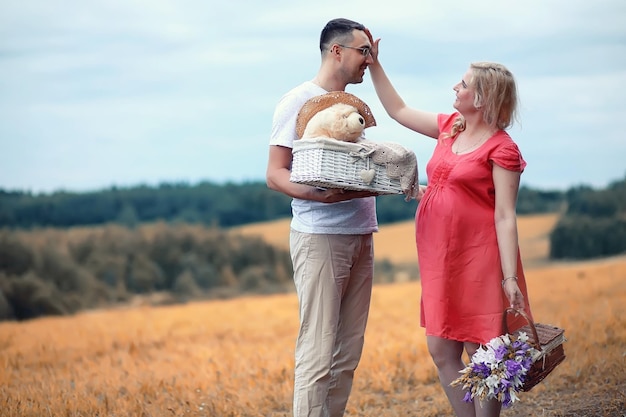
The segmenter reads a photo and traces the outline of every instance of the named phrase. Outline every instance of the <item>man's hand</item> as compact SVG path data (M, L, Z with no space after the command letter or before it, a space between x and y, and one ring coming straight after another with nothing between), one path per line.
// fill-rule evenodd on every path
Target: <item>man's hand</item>
M322 188L316 188L316 194L314 200L326 203L332 203L349 200L357 198L362 198L374 196L378 195L377 193L370 191L354 191L335 188L324 189Z

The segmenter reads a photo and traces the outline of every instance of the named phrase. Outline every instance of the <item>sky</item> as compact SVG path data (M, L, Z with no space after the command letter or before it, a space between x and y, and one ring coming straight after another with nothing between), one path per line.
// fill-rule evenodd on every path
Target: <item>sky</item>
M554 190L583 185L601 188L626 176L626 137L621 126L626 117L626 3L622 0L499 0L344 1L168 0L5 0L0 3L0 189L45 193L60 191L86 192L108 188L177 183L264 181L272 116L276 103L286 91L315 76L320 64L319 33L328 20L342 16L364 23L381 42L379 57L388 75L408 105L432 112L452 113L453 88L473 61L495 61L506 65L516 77L520 99L520 123L509 131L528 163L521 184L537 189ZM399 143L417 153L420 182L426 182L425 166L436 143L399 125L384 112L366 72L363 83L346 87L370 106L378 125L365 130L368 140Z

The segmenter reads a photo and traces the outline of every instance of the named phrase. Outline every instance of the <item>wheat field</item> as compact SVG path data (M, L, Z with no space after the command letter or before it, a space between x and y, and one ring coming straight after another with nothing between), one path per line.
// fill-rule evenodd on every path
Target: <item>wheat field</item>
M406 221L382 226L379 232L374 235L375 249L375 255L378 261L386 259L395 264L414 264L418 261L415 246L414 221ZM519 217L518 222L520 249L524 257L525 264L530 266L545 262L548 256L549 246L548 236L558 219L557 214L546 214L542 215L524 216ZM247 236L260 236L270 243L277 246L289 250L289 231L290 219L282 219L274 221L242 226L233 229L233 233L237 233Z
M0 322L0 413L3 417L78 416L182 416L281 417L290 416L294 342L297 330L297 301L293 293L159 307L143 306L84 312L72 317L50 317L20 323ZM521 401L503 412L502 416L624 416L626 387L626 256L576 263L547 262L547 236L557 217L550 215L519 218L520 240L535 320L565 328L567 359L533 391L521 394ZM418 280L375 286L363 357L357 373L346 416L448 416L452 414L437 379L436 372L426 348L424 334L418 324L420 288ZM416 262L412 221L383 227L375 238L377 258L399 263ZM238 228L232 233L259 234L276 245L287 245L288 221Z

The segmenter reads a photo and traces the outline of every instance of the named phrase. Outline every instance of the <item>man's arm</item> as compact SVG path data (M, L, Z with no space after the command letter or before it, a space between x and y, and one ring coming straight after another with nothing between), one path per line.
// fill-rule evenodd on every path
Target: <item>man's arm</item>
M281 192L293 198L330 203L365 197L374 196L378 194L368 191L346 191L342 189L322 189L315 187L302 184L293 183L289 181L291 173L292 153L292 149L287 147L282 146L270 145L269 155L266 176L266 182L268 187L273 190Z

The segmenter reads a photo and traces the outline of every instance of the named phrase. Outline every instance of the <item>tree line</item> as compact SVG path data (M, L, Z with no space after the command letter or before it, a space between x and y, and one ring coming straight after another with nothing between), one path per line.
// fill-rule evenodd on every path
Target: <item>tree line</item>
M229 227L256 222L262 222L291 216L290 198L281 193L268 189L265 182L230 183L222 184L203 182L193 185L182 183L122 188L115 187L91 192L59 192L37 194L21 191L0 190L0 228L67 227L116 223L131 227L144 223L158 221L174 222L222 227ZM522 187L519 194L518 212L522 214L541 213L558 211L565 200L565 193L560 191L543 191ZM379 223L383 224L414 218L417 201L406 202L403 195L393 196L382 196L376 200Z
M264 183L256 182L219 184L208 182L202 182L197 185L164 183L155 187L143 185L125 188L112 187L107 189L89 192L69 192L61 191L50 193L33 194L28 192L0 190L0 227L24 228L39 227L65 227L117 223L129 226L160 220L225 227L280 218L290 214L289 197L268 189Z
M88 308L108 307L129 301L136 295L168 294L159 303L171 303L206 297L226 297L248 292L275 292L288 290L291 282L291 263L288 253L271 246L260 239L232 235L221 229L200 226L176 225L158 223L132 229L124 226L110 225L87 229L79 236L74 236L75 231L63 229L23 232L0 230L0 319L27 319L45 315L58 315L69 314Z
M597 190L587 186L581 186L572 188L565 193L565 205L566 209L550 236L550 258L555 259L586 259L603 257L625 253L626 249L626 178L613 182L605 189Z
M293 291L292 266L289 253L273 246L258 238L241 235L221 228L195 225L158 222L131 228L115 224L79 229L46 229L27 231L0 229L0 320L24 320L49 315L68 315L87 309L106 308L139 300L151 305L178 303L202 299L227 298L248 294L266 294ZM376 264L376 282L391 282L399 269L386 261ZM412 270L411 275L417 280L417 273Z

